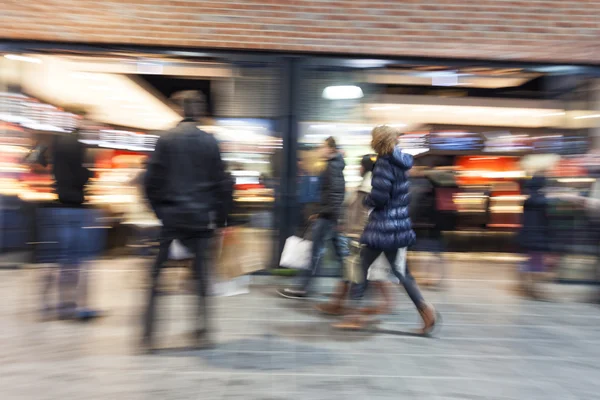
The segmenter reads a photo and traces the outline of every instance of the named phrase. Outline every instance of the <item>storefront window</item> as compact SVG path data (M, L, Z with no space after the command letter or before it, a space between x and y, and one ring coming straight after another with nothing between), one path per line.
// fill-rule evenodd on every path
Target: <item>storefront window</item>
M131 238L128 225L159 225L146 203L142 185L146 160L150 156L159 137L168 129L175 126L181 118L170 97L180 90L197 90L205 96L208 115L200 124L206 131L215 135L221 146L223 160L235 180L235 208L232 222L240 231L240 262L255 270L271 266L274 245L275 203L279 195L282 140L276 120L279 115L278 101L280 73L276 62L247 62L222 58L177 58L156 54L152 55L119 57L102 54L90 55L83 53L70 55L26 54L0 58L2 142L2 165L0 189L4 195L13 195L19 201L32 204L55 201L51 167L24 162L24 156L41 144L47 148L51 159L53 137L73 131L77 124L79 139L87 148L86 165L95 173L86 190L89 206L103 208L108 216L107 221L115 233L109 242L114 248L126 248ZM73 107L82 108L88 113L82 126L68 110ZM6 158L7 153L16 157Z

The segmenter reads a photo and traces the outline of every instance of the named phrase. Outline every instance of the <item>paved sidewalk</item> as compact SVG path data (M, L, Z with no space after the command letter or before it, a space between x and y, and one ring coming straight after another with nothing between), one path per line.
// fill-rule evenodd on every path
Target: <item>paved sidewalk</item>
M418 326L418 317L405 293L399 292L395 314L384 317L371 332L347 333L330 329L331 320L313 312L310 302L296 302L275 297L273 287L255 287L249 295L212 299L218 348L201 352L167 351L154 356L133 355L134 346L138 338L144 292L143 268L148 267L144 261L122 259L99 263L92 274L93 302L108 312L107 318L88 324L61 322L36 322L35 315L39 270L0 271L0 399L108 399L112 400L215 399L273 400L314 399L561 399L593 399L599 396L598 366L600 362L600 307L570 302L534 302L520 299L512 291L511 264L473 265L452 261L447 289L443 291L425 291L426 298L436 304L444 317L444 325L438 337L430 339L411 336L408 332ZM180 293L162 297L160 302L161 334L165 346L182 346L194 298ZM179 271L169 271L169 281L175 281Z

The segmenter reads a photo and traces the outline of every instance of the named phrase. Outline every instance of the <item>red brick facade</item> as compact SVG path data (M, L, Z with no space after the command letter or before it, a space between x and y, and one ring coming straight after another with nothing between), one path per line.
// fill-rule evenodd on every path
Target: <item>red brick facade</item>
M49 41L252 49L357 54L465 58L500 59L600 64L600 0L539 0L520 1L498 0L421 0L218 0L208 1L184 0L3 0L0 14L0 36L4 38L45 40Z

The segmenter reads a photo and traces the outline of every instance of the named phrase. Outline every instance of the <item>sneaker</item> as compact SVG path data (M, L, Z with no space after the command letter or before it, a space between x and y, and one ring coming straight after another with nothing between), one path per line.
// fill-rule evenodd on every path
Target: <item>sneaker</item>
M292 299L306 299L308 296L307 292L302 290L290 288L285 288L283 289L279 289L277 292L279 295L285 298Z

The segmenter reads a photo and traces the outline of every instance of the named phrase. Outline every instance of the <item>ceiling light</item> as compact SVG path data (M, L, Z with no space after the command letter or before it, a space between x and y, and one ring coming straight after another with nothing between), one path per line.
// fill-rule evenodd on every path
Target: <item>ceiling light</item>
M343 100L358 99L364 96L362 89L360 87L352 85L343 85L341 86L328 86L323 90L322 97L329 100Z
M577 116L573 118L575 119L585 119L600 118L600 114L592 114L590 115Z
M398 128L405 127L408 125L404 123L395 123L394 124L390 124L387 126L394 128Z
M552 116L562 116L566 114L565 112L552 112L554 113L549 113L541 114L539 115L543 117Z
M42 62L39 58L25 56L13 54L6 54L4 57L11 60L21 61L26 62L39 64Z

